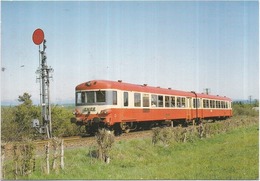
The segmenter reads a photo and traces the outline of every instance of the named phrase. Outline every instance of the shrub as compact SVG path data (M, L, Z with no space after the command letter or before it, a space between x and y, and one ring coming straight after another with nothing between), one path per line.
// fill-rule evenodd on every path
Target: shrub
M158 143L158 142L162 142L163 144L163 145L167 146L169 144L173 141L174 134L171 128L170 127L162 128L157 127L152 130L153 134L152 138L152 142L154 145Z
M183 128L179 126L178 127L174 127L154 128L152 132L152 142L154 145L160 142L165 146L167 146L172 143L177 142L191 142L195 140L198 135L197 135L198 133L196 129L190 128Z
M254 110L253 107L255 105L245 104L240 103L242 104L240 104L236 103L232 105L233 111L233 116L249 116L254 117L259 115L259 111Z
M78 129L76 125L77 124L71 124L70 119L72 115L71 111L70 110L56 105L57 106L52 106L52 127L53 135L57 137L60 137L73 136L78 134Z
M244 126L258 124L259 121L257 117L246 117L241 119L233 118L228 119L228 120L211 123L200 124L199 126L195 126L186 128L178 127L173 127L157 128L153 129L152 134L152 142L154 145L160 142L161 142L166 146L174 142L180 143L185 142L192 142L198 139L205 138L207 138L218 134L225 133L231 130Z
M100 129L96 136L96 139L98 147L98 158L101 160L106 161L104 162L109 163L110 159L109 154L111 149L114 142L114 139L115 137L113 132L105 129Z
M29 140L27 140L20 143L14 144L13 147L13 152L14 170L14 176L16 180L18 176L27 176L33 172L35 168L35 145Z

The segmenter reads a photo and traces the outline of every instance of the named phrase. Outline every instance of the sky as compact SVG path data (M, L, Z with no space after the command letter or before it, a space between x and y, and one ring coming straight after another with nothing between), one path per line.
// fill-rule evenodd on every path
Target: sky
M127 1L53 1L1 1L1 104L17 103L18 96L26 92L32 95L32 99L35 104L39 104L40 94L40 86L36 79L36 71L39 66L39 47L32 42L32 35L35 29L40 28L44 31L46 42L47 64L54 69L53 78L50 83L50 95L52 103L74 102L75 88L80 83L95 79L101 79L127 82L137 84L145 84L187 91L205 92L206 87L210 89L210 94L230 97L234 100L242 99L248 100L250 95L252 100L259 99L259 10L258 1Z

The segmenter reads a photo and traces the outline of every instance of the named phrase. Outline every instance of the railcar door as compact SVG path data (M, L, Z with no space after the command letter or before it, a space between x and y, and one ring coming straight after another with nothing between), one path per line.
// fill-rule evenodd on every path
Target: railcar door
M191 120L193 116L192 115L192 98L191 97L187 97L187 105L186 109L187 107L186 112L186 120Z
M200 109L198 117L201 119L203 119L204 118L203 109L204 111L203 100L202 98L198 99L200 100L200 107L199 105Z

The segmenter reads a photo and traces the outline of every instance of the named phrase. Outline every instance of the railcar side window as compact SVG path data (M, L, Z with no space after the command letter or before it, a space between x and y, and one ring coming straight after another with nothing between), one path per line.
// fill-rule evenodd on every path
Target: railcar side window
M113 105L117 105L117 91L113 91Z
M80 104L85 103L85 93L81 92L77 92L76 95L76 104Z
M151 95L151 106L153 107L157 107L157 95Z
M175 101L175 97L173 95L171 98L171 107L176 107Z
M137 107L141 107L141 94L139 93L134 93L134 106Z
M215 108L215 104L214 100L210 100L210 108Z
M181 98L179 97L177 97L177 107L181 107Z
M205 108L209 108L209 100L204 99L203 102L203 107Z
M128 92L124 92L124 106L128 106Z
M186 107L186 98L181 98L181 107Z
M221 101L221 107L224 108L225 108L225 102L223 101Z
M149 107L149 94L143 94L143 107Z
M219 108L220 108L220 101L216 101L216 107Z
M163 96L162 95L158 95L158 105L159 107L163 107Z
M199 99L193 99L193 108L199 108L200 107L200 103Z
M165 107L170 107L170 97L169 96L165 96Z

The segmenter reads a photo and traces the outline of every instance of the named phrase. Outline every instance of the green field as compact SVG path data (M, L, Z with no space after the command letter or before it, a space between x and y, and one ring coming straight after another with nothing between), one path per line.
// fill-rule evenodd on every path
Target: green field
M110 164L106 164L89 155L90 147L69 150L65 150L65 170L57 172L52 172L48 175L42 173L40 169L40 165L37 166L38 170L28 177L21 179L247 179L259 179L259 151L258 146L259 140L258 133L259 135L258 125L236 129L224 134L220 134L213 137L196 141L192 143L180 143L171 145L166 147L161 145L152 146L150 138L142 139L137 139L125 141L119 141L114 144L111 154L111 160ZM44 164L41 162L38 160L37 164Z

